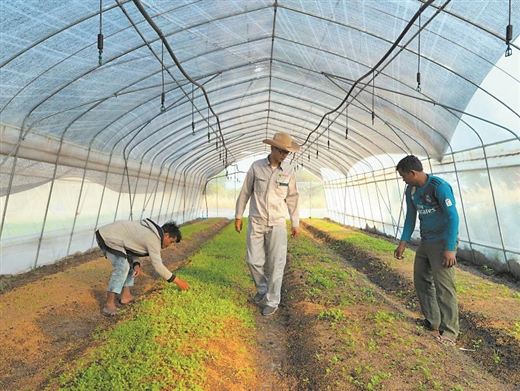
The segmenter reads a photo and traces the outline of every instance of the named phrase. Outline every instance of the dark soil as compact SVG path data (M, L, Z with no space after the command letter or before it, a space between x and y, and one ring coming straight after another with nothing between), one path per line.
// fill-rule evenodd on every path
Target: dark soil
M520 390L520 344L498 320L506 314L511 314L507 327L520 320L520 302L514 308L497 300L484 300L475 298L465 302L459 299L459 315L461 332L458 342L459 346L468 347L471 352L471 359L489 373ZM387 260L380 259L347 243L333 239L325 232L304 223L305 228L326 245L334 248L341 255L345 262L360 271L373 283L382 289L387 299L394 301L403 309L413 309L420 318L418 311L419 305L415 294L412 280L410 275L406 275L400 270L390 266ZM460 259L457 267L497 286L505 286L520 293L520 283L513 275L502 273L490 276L480 271L480 267ZM479 341L478 349L473 349L475 341ZM495 317L482 314L497 314ZM499 355L499 366L495 361Z

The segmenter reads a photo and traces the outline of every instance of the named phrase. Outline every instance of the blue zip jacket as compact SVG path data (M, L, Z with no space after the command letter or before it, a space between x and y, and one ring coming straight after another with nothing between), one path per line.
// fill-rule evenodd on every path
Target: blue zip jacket
M408 243L415 228L417 214L419 214L420 228L420 235L422 240L426 242L433 242L445 240L445 250L455 251L456 247L458 232L459 218L452 189L448 182L438 177L432 175L428 175L428 179L425 185L420 187L416 186L408 186L405 190L407 209L403 232L401 240Z

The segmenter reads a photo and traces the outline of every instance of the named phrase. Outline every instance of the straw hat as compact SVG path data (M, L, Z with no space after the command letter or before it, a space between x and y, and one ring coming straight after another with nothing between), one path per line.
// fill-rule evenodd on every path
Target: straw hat
M268 144L287 151L292 152L297 152L301 149L299 145L292 141L291 135L284 133L276 133L272 139L264 139L262 143Z

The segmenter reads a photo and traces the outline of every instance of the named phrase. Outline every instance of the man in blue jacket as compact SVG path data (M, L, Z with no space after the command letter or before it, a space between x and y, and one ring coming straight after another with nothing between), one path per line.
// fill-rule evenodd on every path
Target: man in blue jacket
M395 259L402 259L407 244L415 228L417 214L419 217L421 242L416 252L414 266L414 285L425 320L419 321L424 327L434 332L438 341L446 345L455 346L459 331L458 305L453 266L456 264L456 251L459 219L451 186L444 180L433 175L424 173L422 164L417 157L411 155L404 158L397 164L396 168L403 181L408 185L405 192L407 209L403 232L400 243L394 253Z

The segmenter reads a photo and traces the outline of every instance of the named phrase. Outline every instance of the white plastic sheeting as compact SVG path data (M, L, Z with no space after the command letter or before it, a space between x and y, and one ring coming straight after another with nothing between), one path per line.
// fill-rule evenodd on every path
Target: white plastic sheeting
M485 264L499 271L510 272L520 277L520 232L516 229L520 212L520 173L518 149L511 154L511 143L500 143L481 149L474 149L459 152L441 162L425 159L423 163L426 172L431 172L447 180L453 188L460 217L459 234L459 255L480 265ZM399 238L404 222L405 203L404 198L404 184L393 168L383 170L376 170L360 174L351 174L345 179L329 181L325 184L331 218L341 223L356 226L386 235ZM417 241L419 237L418 224L413 238Z
M472 138L471 148L479 149L473 169L482 171L488 182L481 184L494 194L503 190L494 178L518 175L519 112L514 100L518 98L519 78L497 60L505 55L507 24L516 25L510 44L513 55L502 61L518 56L519 3L506 1L418 0L371 1L367 0L185 0L173 1L72 0L68 1L4 0L0 3L0 115L2 143L0 149L0 192L2 251L0 274L20 272L92 247L92 232L99 224L116 219L157 218L159 222L172 217L182 222L199 216L205 181L248 155L260 154L266 150L261 140L281 131L290 132L303 147L292 162L321 177L322 173L333 173L343 185L343 200L334 199L330 207L331 215L352 214L334 202L346 204L365 186L357 177L360 165L371 177L384 170L392 171L399 157L412 153L425 158L432 167L455 161L448 173L453 180L459 177L458 159L467 159L463 153L453 153L452 137ZM502 233L487 243L480 243L481 234L472 234L474 217L465 216L468 243L498 249L501 265L507 265L519 257L507 234L514 230L494 195L485 202ZM393 233L399 230L400 199L390 192L378 202L392 207L391 218L376 219L362 213L374 206L363 204L355 208L359 220L374 220L369 226L393 224ZM498 142L507 152L508 168L500 174L495 162L489 168L487 146ZM489 111L467 106L474 95L483 95ZM490 72L499 74L500 89L483 82ZM476 200L461 190L470 205ZM102 48L98 46L98 34L102 34ZM513 193L513 211L518 202Z

